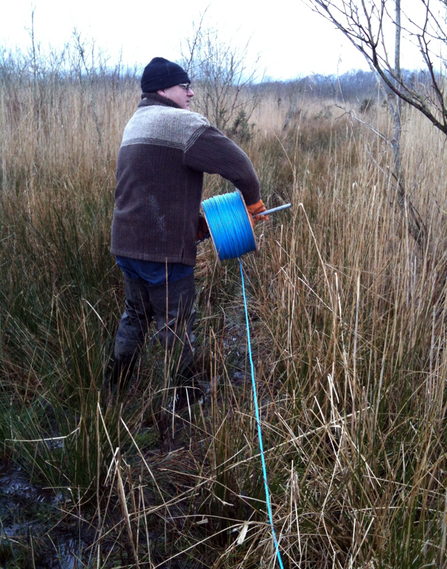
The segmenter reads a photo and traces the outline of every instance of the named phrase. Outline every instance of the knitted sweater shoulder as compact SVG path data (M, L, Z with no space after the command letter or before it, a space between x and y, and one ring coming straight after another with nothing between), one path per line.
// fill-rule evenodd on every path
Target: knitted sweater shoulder
M180 149L184 152L188 150L205 130L210 127L209 121L200 114L170 106L141 104L125 128L121 147L133 144L155 144Z

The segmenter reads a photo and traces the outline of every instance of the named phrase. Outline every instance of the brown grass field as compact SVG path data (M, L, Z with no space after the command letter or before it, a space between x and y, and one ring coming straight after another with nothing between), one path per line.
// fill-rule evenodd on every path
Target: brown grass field
M217 264L209 242L200 246L197 268L197 353L207 379L206 398L178 412L168 406L173 392L162 351L150 345L142 360L133 389L111 408L103 403L101 388L123 302L122 278L109 251L115 163L123 129L140 99L137 80L90 69L65 75L49 71L27 75L17 62L3 60L0 88L1 193L0 198L0 431L2 464L21 468L31 483L51 494L51 500L14 509L0 506L0 561L3 567L49 567L63 567L60 540L71 535L71 567L208 568L279 568L268 523L251 386L238 261ZM260 253L243 257L266 462L276 535L284 567L306 569L446 568L447 511L446 340L445 284L447 272L446 138L413 110L404 108L402 150L403 176L408 199L400 208L392 179L391 117L379 102L363 115L353 103L347 108L300 93L279 101L273 90L263 94L248 122L250 136L238 137L258 171L263 199L270 208L291 201L292 207L256 227ZM204 197L233 188L221 180L207 177ZM413 208L421 230L415 239ZM284 129L292 101L296 112Z

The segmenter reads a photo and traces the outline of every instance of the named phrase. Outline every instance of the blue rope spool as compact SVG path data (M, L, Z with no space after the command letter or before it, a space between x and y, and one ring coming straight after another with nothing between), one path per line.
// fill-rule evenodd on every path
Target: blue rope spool
M238 258L247 253L257 249L256 242L253 230L243 198L239 190L210 198L201 203L208 226L216 253L220 261L234 258Z

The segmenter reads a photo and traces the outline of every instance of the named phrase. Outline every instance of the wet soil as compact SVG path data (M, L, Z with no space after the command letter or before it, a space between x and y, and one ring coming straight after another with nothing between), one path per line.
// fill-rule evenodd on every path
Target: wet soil
M11 462L0 462L0 564L2 568L21 567L71 569L76 566L76 553L79 549L79 534L77 541L67 523L54 524L61 521L61 506L67 500L53 491L31 483L29 478L21 468Z
M93 557L92 545L96 540L94 512L89 518L88 511L79 512L68 495L53 489L49 489L32 482L32 477L14 462L0 461L0 567L6 569L41 569L45 568L70 569L93 566ZM250 381L247 372L247 359L244 322L239 311L236 318L225 318L221 348L233 386L240 385ZM150 445L155 452L162 454L171 452L182 445L182 436L177 432L176 440L167 445L159 431L157 449ZM216 389L221 378L217 377L203 385L203 400L201 404L206 413L207 402L210 396L210 386ZM169 565L170 569L185 569L193 566L188 562L178 559ZM165 536L160 536L154 527L151 532L151 543L161 547ZM125 551L113 555L121 557L117 565L125 566L128 555ZM110 544L111 551L117 542ZM117 518L122 514L117 511ZM110 566L106 563L100 567ZM182 426L177 423L177 428Z

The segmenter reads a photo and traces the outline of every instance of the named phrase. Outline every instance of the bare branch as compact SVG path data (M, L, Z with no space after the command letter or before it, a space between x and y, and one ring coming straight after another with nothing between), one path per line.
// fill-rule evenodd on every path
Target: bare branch
M248 70L245 64L249 43L242 49L238 49L230 43L222 40L217 30L205 26L205 12L201 17L198 25L194 27L191 37L186 40L186 48L182 47L182 65L188 69L191 79L198 88L194 102L197 109L203 114L218 128L230 134L237 122L243 120L246 124L257 103L257 98L254 92L249 91L257 76L257 69ZM244 91L248 93L249 97L241 97Z
M445 66L442 56L434 52L435 46L430 45L433 41L438 49L445 49L447 37L445 20L438 17L430 6L428 0L418 0L424 14L420 23L405 15L405 25L401 25L392 15L386 11L386 0L361 0L360 4L353 0L307 0L311 8L336 26L362 54L384 83L394 94L426 116L435 127L447 134L447 112L444 82L441 72L436 71L434 62L437 58ZM406 38L413 38L417 41L429 81L428 85L413 86L404 81L393 65L389 62L386 38L386 30L389 25L398 26L401 33L405 32ZM445 9L445 3L441 0L436 0L439 7Z

